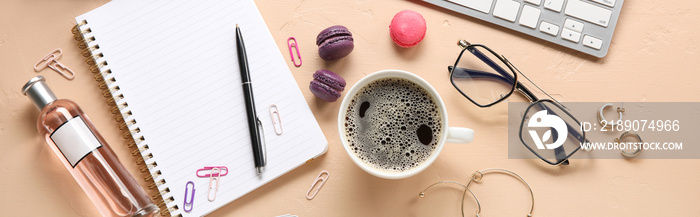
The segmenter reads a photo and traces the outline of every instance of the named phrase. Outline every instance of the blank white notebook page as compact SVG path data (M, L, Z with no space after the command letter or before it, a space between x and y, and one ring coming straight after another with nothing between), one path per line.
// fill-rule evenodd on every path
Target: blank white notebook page
M202 216L236 199L314 158L326 152L328 144L253 0L209 0L205 1L165 0L150 1L120 0L111 2L76 18L76 22L87 21L82 30L91 29L83 36L96 38L89 45L100 45L93 54L102 53L104 57L97 60L107 62L103 70L109 69L112 73L104 76L117 80L111 87L120 87L113 95L123 94L128 107L122 110L133 112L127 120L134 119L141 132L134 137L143 136L145 140L139 146L148 145L148 150L142 151L142 155L154 155L146 163L156 162L157 166L151 169L150 173L161 172L154 180L166 180L159 190L169 188L170 192L163 195L163 199L173 198L167 207L179 207L171 214L187 216ZM263 125L267 152L267 165L262 175L256 176L236 50L235 29L236 23L240 26L246 46L257 113ZM211 202L207 199L209 178L198 178L194 172L206 166L227 166L229 173L221 178L215 201ZM194 181L196 191L191 212L183 212L185 186L188 181ZM278 107L282 122L283 134L278 136L273 129L269 107L274 104Z

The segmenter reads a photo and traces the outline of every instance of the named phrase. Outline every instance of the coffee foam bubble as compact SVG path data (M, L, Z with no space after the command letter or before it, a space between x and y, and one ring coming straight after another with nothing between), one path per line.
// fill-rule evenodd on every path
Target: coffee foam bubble
M347 143L353 151L364 163L383 170L399 172L414 168L426 160L436 148L442 129L441 115L435 100L430 94L421 87L411 81L401 78L385 78L370 83L361 89L352 99L345 115L345 128Z

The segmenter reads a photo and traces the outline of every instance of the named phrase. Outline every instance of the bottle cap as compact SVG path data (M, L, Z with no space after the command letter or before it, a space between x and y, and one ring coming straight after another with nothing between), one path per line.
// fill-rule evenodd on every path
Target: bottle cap
M40 110L42 110L44 106L58 99L56 97L45 82L46 81L43 76L39 75L30 79L24 86L22 89L22 93L26 96L28 96L37 107Z

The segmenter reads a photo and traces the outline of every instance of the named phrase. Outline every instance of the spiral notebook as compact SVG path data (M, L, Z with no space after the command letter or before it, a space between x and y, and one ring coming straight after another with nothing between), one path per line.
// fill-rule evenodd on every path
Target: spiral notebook
M308 105L254 2L250 0L225 1L217 0L196 1L182 0L120 0L110 2L76 18L77 23L73 31L96 78L124 131L124 136L134 141L129 144L142 167L146 181L151 183L154 201L160 205L163 215L184 216L201 216L213 211L326 152L328 144ZM263 125L267 154L267 165L263 174L256 175L236 53L235 24L240 24L246 44L257 112ZM221 177L214 202L208 200L209 178L198 178L195 172L206 166L226 166L229 170L227 175ZM191 180L195 183L195 193L192 210L186 213L183 209L186 184ZM270 108L274 105L279 115L274 126ZM283 131L280 136L272 129L282 126Z

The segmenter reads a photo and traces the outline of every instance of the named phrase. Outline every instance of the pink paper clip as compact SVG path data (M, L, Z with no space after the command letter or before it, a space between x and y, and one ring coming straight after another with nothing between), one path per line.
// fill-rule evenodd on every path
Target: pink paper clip
M281 135L283 134L283 130L282 125L281 116L279 112L279 110L276 104L272 104L271 106L270 104L269 110L274 131L277 135Z
M62 50L59 48L57 48L35 64L34 69L37 73L38 72L48 67L57 72L69 80L71 80L75 77L75 73L70 69L58 61L62 54Z
M227 175L228 173L228 168L224 166L208 166L201 169L198 169L196 172L197 177L201 177L202 178L206 177L210 177L214 175L223 176ZM200 174L200 171L211 171L211 173L207 174ZM215 170L213 169L217 169L215 174Z
M215 167L210 170L212 170L212 174L209 178L209 186L207 195L207 199L211 202L213 202L216 198L216 196L220 182L221 172L221 167Z
M298 44L295 38L293 37L289 37L288 40L288 46L291 59L295 67L299 67L302 65L302 61L299 49ZM293 53L292 48L293 46L296 51L296 53L298 57L298 64L295 60L294 54ZM291 42L292 41L294 42Z
M308 200L312 200L318 193L322 187L329 178L330 177L329 173L325 170L322 170L316 179L312 184L310 188L306 193L306 197ZM316 186L318 186L315 191L313 191ZM325 173L325 178L324 176ZM311 195L309 194L312 193Z

